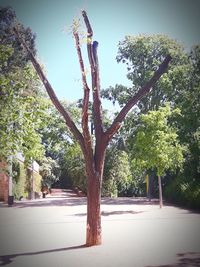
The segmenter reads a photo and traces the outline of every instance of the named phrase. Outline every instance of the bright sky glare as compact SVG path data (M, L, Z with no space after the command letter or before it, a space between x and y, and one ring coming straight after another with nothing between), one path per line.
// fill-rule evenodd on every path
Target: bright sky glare
M189 49L194 44L200 43L200 21L199 17L200 5L200 1L196 0L109 0L25 0L0 0L0 6L11 6L15 11L19 20L26 26L29 26L37 34L36 45L39 59L44 65L49 80L56 92L59 98L64 98L70 101L74 101L82 97L82 88L80 72L77 56L72 35L68 34L74 18L81 17L81 10L85 9L87 13L94 31L94 39L99 42L98 54L99 56L101 84L102 88L106 88L117 83L126 85L130 84L126 77L126 69L125 65L116 63L117 48L118 42L123 39L125 35L152 34L160 33L165 34L177 40ZM89 71L88 61L86 57L87 66Z

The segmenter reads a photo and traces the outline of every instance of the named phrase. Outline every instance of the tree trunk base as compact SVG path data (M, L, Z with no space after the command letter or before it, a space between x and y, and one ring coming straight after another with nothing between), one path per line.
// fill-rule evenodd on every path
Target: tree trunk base
M101 240L95 241L97 240L90 240L86 242L85 246L88 247L94 246L98 246L102 244L102 241Z
M101 228L94 229L97 231L94 232L90 231L90 227L91 226L87 225L87 229L86 244L87 247L93 246L97 246L102 244L101 232Z

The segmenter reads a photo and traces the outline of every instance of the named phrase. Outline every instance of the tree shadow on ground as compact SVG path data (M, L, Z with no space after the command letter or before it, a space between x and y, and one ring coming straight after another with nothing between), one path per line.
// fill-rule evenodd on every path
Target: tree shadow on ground
M200 253L194 252L189 252L187 253L181 253L177 254L178 259L177 263L164 265L155 266L149 265L145 267L200 267Z
M104 197L106 198L102 198L102 200L101 204L106 205L131 205L129 204L138 205L157 205L159 204L159 200L157 199L152 199L151 201L146 198L142 197L143 198L137 197L122 197L114 198Z
M130 210L124 210L126 211L121 210L123 211L102 211L101 214L103 216L119 215L128 214L137 214L145 212L143 211L138 211L138 212ZM86 213L78 213L73 215L78 216L82 217L80 216L85 216L88 214Z
M85 245L77 245L79 246L74 246L63 248L59 248L50 250L46 250L33 252L17 253L17 254L4 255L0 256L0 266L4 266L9 264L13 262L15 258L22 256L31 256L45 254L53 253L57 252L61 252L66 251L79 249L86 248L88 247Z
M21 208L38 207L59 206L76 206L87 205L87 197L80 197L74 194L75 195L63 196L49 196L43 199L29 200L15 201L12 207L13 208ZM103 205L158 205L158 200L154 199L150 201L148 199L144 198L135 198L123 197L115 198L103 197L101 203ZM6 208L9 206L6 204L0 204L1 209L2 207Z
M87 205L87 197L80 197L74 194L73 195L59 196L49 196L43 199L15 201L12 207L13 208L21 208L38 207L59 206L76 206ZM159 205L159 200L157 199L152 199L150 202L147 198L127 197L122 197L114 198L106 197L102 197L101 204L104 205ZM0 207L3 208L3 207L7 209L8 205L4 203L4 204L0 203ZM171 206L170 204L164 203L164 206Z
M77 206L86 205L87 201L88 200L84 197L60 197L56 197L54 198L48 198L35 200L17 201L14 203L12 207L15 208L23 208L36 207L40 207L59 206ZM7 208L8 206L5 204L0 206L3 207Z

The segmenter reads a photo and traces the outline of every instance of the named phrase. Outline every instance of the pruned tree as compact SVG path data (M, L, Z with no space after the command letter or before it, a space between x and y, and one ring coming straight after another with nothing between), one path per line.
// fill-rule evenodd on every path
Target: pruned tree
M122 109L116 117L108 129L105 130L103 124L103 117L100 94L100 88L99 67L97 51L98 42L93 41L93 31L89 20L86 11L82 10L82 14L87 31L87 49L91 75L91 89L87 82L85 68L80 43L79 34L77 29L75 26L73 31L82 77L83 89L84 93L82 111L82 131L79 130L72 119L69 113L62 105L46 77L41 67L35 57L29 49L25 42L15 27L14 30L20 41L28 52L31 60L50 98L55 106L62 115L63 116L67 126L79 143L85 158L85 167L87 179L87 223L86 246L100 245L102 241L101 222L101 211L100 207L101 201L101 190L105 156L105 152L109 142L121 126L124 119L133 106L145 95L146 95L166 70L171 59L171 55L168 55L157 69L152 77L128 102ZM89 114L88 109L90 92L92 93L93 99L93 109L94 129L95 141L92 140L88 124L89 120Z

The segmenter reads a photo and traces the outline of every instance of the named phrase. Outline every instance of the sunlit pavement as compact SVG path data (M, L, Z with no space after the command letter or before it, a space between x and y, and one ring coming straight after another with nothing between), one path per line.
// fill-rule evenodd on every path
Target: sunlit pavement
M87 267L145 267L149 266L156 267L182 267L180 266L195 267L200 266L200 214L194 213L187 210L169 206L160 209L157 202L150 203L143 199L125 198L111 199L105 197L102 202L103 245L89 248L84 247L86 227L86 198L77 196L70 190L64 192L56 191L44 198L30 201L18 201L11 207L1 204L0 209L0 266L25 267Z

